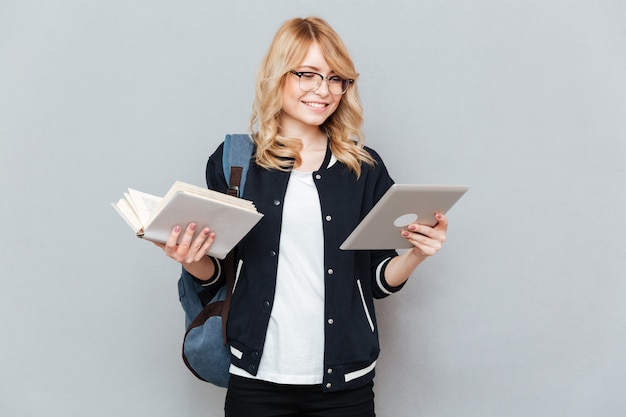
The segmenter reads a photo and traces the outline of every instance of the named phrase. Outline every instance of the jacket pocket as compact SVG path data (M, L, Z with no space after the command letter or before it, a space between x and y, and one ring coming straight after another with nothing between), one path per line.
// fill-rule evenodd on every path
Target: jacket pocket
M363 291L361 283L359 279L356 280L358 281L356 281L360 296L365 314L368 322L370 326L372 332L374 332L375 331L373 322L367 305L365 300Z

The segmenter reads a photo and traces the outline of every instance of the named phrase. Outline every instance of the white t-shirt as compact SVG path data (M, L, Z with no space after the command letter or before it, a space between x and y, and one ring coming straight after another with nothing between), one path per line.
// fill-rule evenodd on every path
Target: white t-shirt
M231 365L231 373L242 376L283 384L317 384L322 383L324 350L324 301L325 296L324 273L324 246L321 210L318 192L310 172L300 172L292 170L284 201L275 297L270 319L263 353L256 377L237 367Z

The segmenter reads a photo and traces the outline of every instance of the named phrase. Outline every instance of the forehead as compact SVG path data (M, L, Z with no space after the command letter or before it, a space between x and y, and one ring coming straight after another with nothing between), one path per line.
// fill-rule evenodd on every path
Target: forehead
M317 42L313 42L310 46L307 53L298 67L299 70L305 70L305 69L318 72L322 72L326 73L331 72L332 69L326 60L322 51Z

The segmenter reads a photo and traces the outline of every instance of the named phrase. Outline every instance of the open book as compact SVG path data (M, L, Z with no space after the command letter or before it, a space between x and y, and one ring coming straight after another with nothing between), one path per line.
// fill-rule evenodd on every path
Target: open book
M206 226L216 235L215 241L207 254L223 259L238 242L256 225L263 215L256 210L254 204L250 201L200 187L177 181L170 189L163 198L135 190L129 189L117 203L112 203L114 208L136 233L138 237L157 242L164 243L168 238L174 226L179 225L184 231L188 224L194 221L197 225L196 235Z

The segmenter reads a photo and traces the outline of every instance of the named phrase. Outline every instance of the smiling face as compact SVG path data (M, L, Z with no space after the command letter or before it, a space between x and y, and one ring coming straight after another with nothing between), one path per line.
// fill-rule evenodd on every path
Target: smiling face
M317 90L310 92L303 91L299 86L299 77L290 73L286 75L285 83L282 90L283 116L281 127L281 133L287 135L293 135L313 129L318 129L333 113L337 108L341 100L342 95L334 95L329 92L326 77L333 75L333 70L326 61L318 44L314 42L310 47L307 54L299 66L293 70L300 72L307 71L322 74L325 78Z

